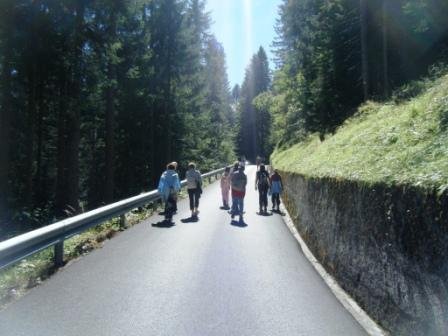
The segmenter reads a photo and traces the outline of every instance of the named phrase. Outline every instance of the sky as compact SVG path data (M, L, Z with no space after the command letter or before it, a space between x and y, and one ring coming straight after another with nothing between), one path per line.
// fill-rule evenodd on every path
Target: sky
M241 85L244 78L245 70L253 54L257 52L261 45L267 53L271 69L273 68L271 48L272 43L276 35L274 28L276 20L278 16L278 7L283 0L207 0L207 10L211 13L212 23L211 30L221 44L222 43L225 50L228 76L231 88L236 84Z

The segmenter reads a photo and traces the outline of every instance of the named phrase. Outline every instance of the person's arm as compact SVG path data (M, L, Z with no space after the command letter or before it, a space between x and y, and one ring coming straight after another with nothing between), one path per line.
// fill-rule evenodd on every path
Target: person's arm
M175 187L174 185L176 192L179 192L181 188L179 177L176 173L175 178Z
M255 190L257 190L257 188L259 176L258 172L256 172L255 186Z
M158 187L158 191L161 195L163 193L164 187L164 178L162 175L159 181Z

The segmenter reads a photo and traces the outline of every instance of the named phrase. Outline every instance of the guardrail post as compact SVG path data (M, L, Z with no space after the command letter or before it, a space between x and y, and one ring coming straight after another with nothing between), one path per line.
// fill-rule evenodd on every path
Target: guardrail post
M120 230L122 230L126 229L126 215L124 214L123 213L120 217Z
M54 266L58 268L63 266L64 264L64 240L60 241L56 244L54 246Z

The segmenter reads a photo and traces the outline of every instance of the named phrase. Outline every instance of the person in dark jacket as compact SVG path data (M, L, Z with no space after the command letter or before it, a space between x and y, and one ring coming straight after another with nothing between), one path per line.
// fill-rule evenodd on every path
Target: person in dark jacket
M260 164L259 169L256 174L255 186L255 190L259 189L258 190L259 194L259 214L267 214L268 198L267 194L270 187L270 180L269 175L264 164Z

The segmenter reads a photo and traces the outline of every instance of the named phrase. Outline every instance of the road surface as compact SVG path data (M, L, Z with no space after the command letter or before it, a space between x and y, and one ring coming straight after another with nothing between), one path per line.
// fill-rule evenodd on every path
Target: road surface
M162 217L156 216L121 233L106 243L103 248L96 250L65 267L51 278L0 313L0 335L52 336L169 335L183 336L236 335L280 335L333 336L365 335L364 331L333 295L302 253L298 244L284 224L280 215L258 216L258 196L254 188L255 167L251 166L246 169L249 178L245 220L247 226L232 225L229 214L221 209L219 183L215 183L205 189L201 200L199 222L182 223L181 219L189 217L188 200L180 201L174 227L165 227L157 224Z

